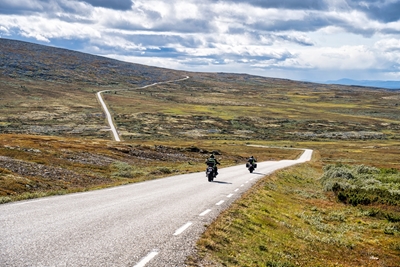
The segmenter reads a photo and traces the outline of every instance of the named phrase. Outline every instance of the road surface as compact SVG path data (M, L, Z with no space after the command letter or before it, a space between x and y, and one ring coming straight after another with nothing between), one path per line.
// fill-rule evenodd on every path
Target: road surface
M235 200L237 199L259 179L275 170L311 160L312 150L306 150L298 160L290 160L259 162L256 171L251 175L243 165L219 169L219 175L214 182L208 182L204 172L176 176L106 189L60 196L49 197L0 205L0 267L46 266L93 266L97 267L104 266L116 267L121 266L144 267L155 266L184 266L185 258L192 253L197 239L205 229L205 225L210 223Z

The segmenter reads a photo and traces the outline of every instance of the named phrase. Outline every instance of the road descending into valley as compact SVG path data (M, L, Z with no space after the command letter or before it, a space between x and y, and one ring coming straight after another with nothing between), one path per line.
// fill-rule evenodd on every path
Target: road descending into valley
M252 175L245 167L245 163L239 166L220 168L219 175L214 182L208 182L204 172L181 175L95 191L43 198L0 205L0 267L44 266L83 266L87 267L120 266L140 267L157 266L184 266L185 258L193 252L196 241L205 229L205 225L210 224L218 215L247 190L259 179L276 170L311 160L312 150L306 150L298 160L290 160L259 162L258 167Z
M112 90L106 90L100 91L96 93L96 96L99 101L106 116L107 120L108 123L113 136L114 141L121 141L117 130L112 118L111 113L110 113L106 104L102 97L102 93L113 91L125 91L134 90L132 89L116 89ZM160 84L175 82L182 81L190 78L187 75L186 77L181 79L155 83L138 88L139 89L141 89L149 87Z

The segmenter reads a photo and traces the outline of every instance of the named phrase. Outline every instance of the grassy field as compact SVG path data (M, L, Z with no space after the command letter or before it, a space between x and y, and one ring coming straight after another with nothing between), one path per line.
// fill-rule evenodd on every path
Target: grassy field
M205 233L198 242L198 254L188 260L188 266L374 266L398 266L400 254L400 220L398 207L384 206L378 204L353 206L338 202L334 193L324 190L318 180L322 176L320 163L315 162L309 163L279 171L259 182L255 187L210 225Z
M400 210L399 206L400 134L400 92L396 90L318 84L238 74L212 73L190 73L131 64L69 51L17 42L10 45L8 40L0 39L0 179L0 203L45 196L97 189L204 170L204 160L212 152L217 153L223 167L244 163L248 155L255 155L261 161L297 158L302 151L291 148L309 148L315 150L312 162L283 170L266 177L211 225L198 242L198 252L188 259L189 266L397 266L400 261ZM122 138L122 143L113 141L95 93L104 90L111 90L103 95ZM189 75L190 79L143 88L147 84L183 78Z

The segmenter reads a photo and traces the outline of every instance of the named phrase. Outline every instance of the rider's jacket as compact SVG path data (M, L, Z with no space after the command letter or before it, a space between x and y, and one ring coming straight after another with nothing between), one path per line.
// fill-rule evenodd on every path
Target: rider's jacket
M218 162L215 158L211 158L211 157L207 159L206 162L207 165L212 165L214 168L218 163Z
M215 166L216 164L215 159L213 158L209 158L206 160L206 164L209 165Z
M256 160L255 158L249 158L248 161L251 165L252 164L257 161Z

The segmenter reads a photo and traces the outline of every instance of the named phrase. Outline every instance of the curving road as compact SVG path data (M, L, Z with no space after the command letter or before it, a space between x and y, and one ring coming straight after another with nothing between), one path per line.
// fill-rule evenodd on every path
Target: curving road
M210 223L225 209L260 178L276 170L311 160L312 150L306 150L298 160L290 160L259 162L255 173L250 174L243 165L219 169L220 174L214 182L207 182L204 172L176 176L102 190L18 202L0 205L0 266L14 267L31 266L97 266L126 266L137 267L160 266L183 266L186 258L193 250L197 239L204 230L206 225Z
M116 141L121 141L117 130L113 121L110 113L107 106L104 101L102 97L102 93L112 91L127 91L132 89L118 89L116 90L105 90L97 92L96 95L102 107L102 108L106 115L107 121L108 123L114 139ZM141 89L149 87L160 84L175 82L182 81L190 78L187 75L185 78L181 78L181 79L155 83L138 88Z

